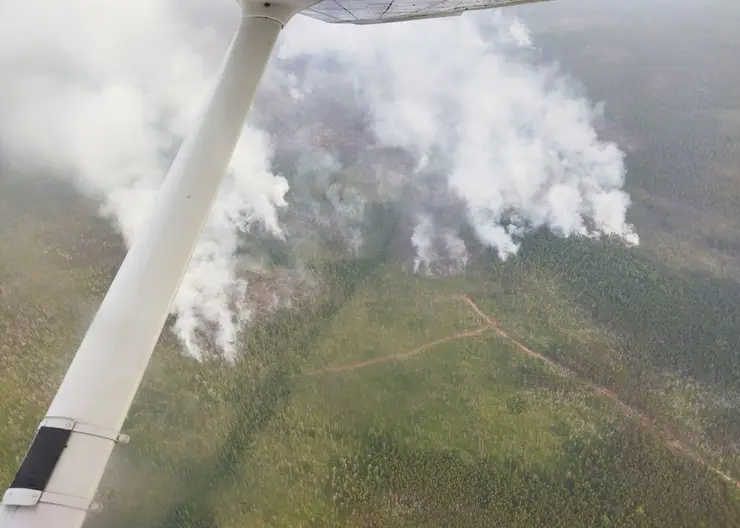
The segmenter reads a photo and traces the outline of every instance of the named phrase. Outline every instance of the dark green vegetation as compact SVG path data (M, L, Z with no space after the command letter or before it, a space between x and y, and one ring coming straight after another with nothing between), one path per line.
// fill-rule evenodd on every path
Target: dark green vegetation
M491 266L491 259L482 253L466 277L444 281L413 278L400 271L392 250L399 227L397 211L378 204L368 217L373 229L369 249L359 257L314 264L328 288L302 310L284 310L253 328L247 337L247 355L233 367L215 362L200 365L182 357L166 332L126 428L136 441L116 454L101 493L107 509L91 519L90 526L216 527L255 525L418 526L487 525L618 526L730 526L738 522L738 503L730 486L696 463L665 448L658 435L628 420L614 405L578 385L557 376L490 333L445 343L413 358L340 373L308 374L322 368L404 351L480 324L467 306L451 297L464 293L541 351L556 351L587 376L637 400L639 393L602 375L608 371L588 347L609 341L609 331L599 329L599 314L582 310L576 287L602 261L614 271L642 261L617 246L535 238L519 259ZM3 427L3 483L8 481L61 374L79 333L120 258L120 246L94 218L94 209L61 188L23 184L6 178L5 226L3 247L16 249L3 258L4 332L3 416L11 427ZM616 274L637 300L643 279ZM609 290L587 283L594 300L610 306ZM44 376L30 390L24 382L34 367ZM670 287L664 298L647 289L658 305L675 303ZM636 321L619 319L618 304L605 320L630 326ZM665 269L665 275L688 286L691 282ZM574 265L572 274L567 266L553 267L553 259ZM34 297L34 281L46 281ZM32 207L45 201L60 207ZM582 265L589 254L597 264ZM32 231L20 240L19 229Z
M686 461L670 456L641 431L629 426L613 432L608 438L585 442L579 438L563 441L564 457L551 467L530 467L515 458L476 458L468 462L458 453L450 451L405 448L391 438L370 436L356 456L332 460L329 488L336 503L348 517L364 519L369 525L386 526L657 526L703 526L710 518L713 525L731 525L738 522L737 508L732 512L728 489L720 490L710 476ZM664 504L691 504L690 508L680 508L672 513L665 509ZM682 484L688 476L692 481L691 485Z
M339 286L326 300L301 313L287 312L252 333L249 357L237 364L229 390L216 388L230 417L199 416L201 420L227 423L221 436L215 431L210 453L189 467L182 459L151 468L150 455L123 456L140 471L139 480L167 469L176 488L166 487L146 508L111 510L100 519L101 526L239 526L243 525L402 526L732 526L740 522L740 504L736 490L698 463L666 448L656 431L629 420L612 404L575 383L563 379L490 334L443 344L414 358L337 373L310 374L324 366L351 363L419 344L456 330L476 327L477 322L465 305L449 298L452 292L498 291L496 305L506 307L546 289L546 282L536 282L536 269L522 274L518 263L479 269L465 278L449 282L417 280L399 273L381 250L373 260L332 264L327 270ZM173 449L163 441L141 437L141 447L165 453ZM144 394L131 422L144 412L154 394ZM431 292L438 296L432 311L422 308ZM570 346L576 354L584 345L575 334ZM435 328L436 321L458 321L449 328Z
M443 280L415 278L401 271L393 249L400 229L395 209L379 204L370 218L375 227L373 243L358 257L314 262L327 287L302 309L285 309L253 327L246 337L246 355L233 366L214 361L201 365L180 356L166 332L126 426L135 441L116 452L100 495L107 507L88 522L93 527L393 526L733 526L740 522L738 492L699 463L666 447L656 427L644 427L580 383L560 377L491 332L447 342L409 358L336 373L320 370L400 352L482 324L468 305L453 296L466 294L520 339L638 404L653 404L631 387L606 374L613 364L628 369L633 360L620 362L606 353L614 335L636 321L620 319L617 307L606 319L615 329L600 325L602 313L585 309L589 302L611 307L615 300L596 284L582 288L592 294L587 299L576 286L590 278L590 267L609 266L637 302L645 302L642 290L659 306L674 302L670 289L663 297L648 287L640 274L620 274L620 267L640 266L641 259L617 245L534 237L521 257L500 265L480 251L465 277ZM3 481L8 480L67 358L62 358L49 370L47 384L30 390L6 382L5 414L13 401L24 405L24 423L13 434L16 442L3 458ZM27 329L17 315L9 313L6 333L25 339ZM27 370L18 351L11 369L20 380ZM665 276L689 289L692 280L665 269ZM654 371L682 366L642 359ZM27 303L30 311L49 305L49 298ZM35 365L44 365L54 354L39 352ZM41 191L24 190L37 199L51 199ZM680 419L664 412L665 420L680 424ZM61 305L63 290L50 290ZM74 338L64 345L72 351Z
M418 344L450 331L434 328L435 321L461 321L453 326L473 329L477 323L465 305L446 298L448 291L495 289L495 281L486 270L453 284L408 278L383 263L382 251L375 259L330 266L339 288L325 301L302 313L286 312L254 331L249 343L250 355L229 374L221 373L212 381L234 376L228 384L214 387L223 415L209 416L207 407L190 411L213 436L206 455L196 458L197 449L181 449L148 435L148 421L161 422L177 411L183 421L184 406L169 404L154 415L150 410L160 397L146 390L132 416L132 430L140 432L136 454L121 453L120 466L134 467L135 481L113 473L114 488L131 487L129 499L139 496L140 482L164 478L169 481L139 508L108 509L94 525L180 527L264 525L383 526L697 526L732 526L740 522L740 506L736 490L697 463L667 449L658 435L621 415L611 403L554 374L494 336L484 335L438 346L418 357L344 372L308 375L322 366L348 363L378 355L378 340L350 338L354 350L341 349L347 334L370 336L381 327L386 353L412 329L410 343ZM510 281L512 293L500 292L502 305L527 295L526 285ZM418 310L418 297L435 291L441 299L431 311ZM185 422L173 421L168 435L184 433ZM495 272L515 277L515 265L497 267ZM205 366L199 376L208 377L217 367ZM356 322L350 329L344 325L346 317Z
M544 234L532 238L520 257L525 263L542 267L570 286L574 296L596 321L612 326L626 337L624 343L627 364L635 371L628 377L633 380L645 363L651 367L684 372L698 380L731 392L740 390L740 304L740 283L701 275L684 277L624 249L617 243L577 240L563 241ZM613 383L618 380L605 378L595 367L588 373L602 382ZM556 344L551 351L555 356L562 355Z
M537 35L544 54L558 59L565 70L584 82L592 99L607 101L602 133L624 147L627 153L628 187L634 200L631 215L641 234L641 247L628 254L609 244L561 243L540 236L528 259L556 273L591 319L607 327L614 337L607 351L577 356L561 343L547 343L552 352L598 379L620 388L621 395L662 417L669 416L698 445L722 458L736 473L740 467L738 456L738 383L740 279L740 113L740 64L734 59L740 50L734 22L740 15L740 4L709 0L700 5L687 1L657 0L647 3L632 0L616 3L561 0L522 13Z

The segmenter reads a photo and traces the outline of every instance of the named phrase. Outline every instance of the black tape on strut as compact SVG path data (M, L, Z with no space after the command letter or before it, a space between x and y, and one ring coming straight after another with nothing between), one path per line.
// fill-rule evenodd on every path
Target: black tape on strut
M68 429L42 426L38 430L36 435L10 487L20 489L27 489L43 491L46 487L55 467L58 462L72 432Z

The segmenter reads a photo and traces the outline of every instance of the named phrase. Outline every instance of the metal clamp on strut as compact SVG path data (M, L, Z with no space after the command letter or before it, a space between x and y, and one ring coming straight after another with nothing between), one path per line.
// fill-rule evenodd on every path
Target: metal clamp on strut
M35 437L14 479L2 499L1 504L9 506L34 506L40 503L51 503L89 511L96 511L101 508L96 504L91 505L76 497L45 491L52 474L72 434L82 434L106 439L116 443L127 444L130 440L129 435L92 425L79 422L69 418L55 417L46 417L39 426Z

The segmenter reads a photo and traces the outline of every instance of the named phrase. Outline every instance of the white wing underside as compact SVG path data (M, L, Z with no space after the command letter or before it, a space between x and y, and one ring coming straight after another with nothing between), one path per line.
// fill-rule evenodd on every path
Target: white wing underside
M334 23L373 24L427 18L460 15L466 11L488 9L539 2L548 0L323 0L300 12L302 14L325 22Z

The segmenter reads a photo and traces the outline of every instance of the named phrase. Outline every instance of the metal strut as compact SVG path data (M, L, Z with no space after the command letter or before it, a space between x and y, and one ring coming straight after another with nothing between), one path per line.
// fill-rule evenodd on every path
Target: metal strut
M196 127L183 143L165 179L147 223L135 239L84 338L13 483L3 498L0 514L0 528L79 528L94 505L93 500L114 445L128 438L119 433L138 388L238 139L255 92L279 32L290 17L307 5L264 2L243 5L243 18L221 67L218 79L200 115Z

